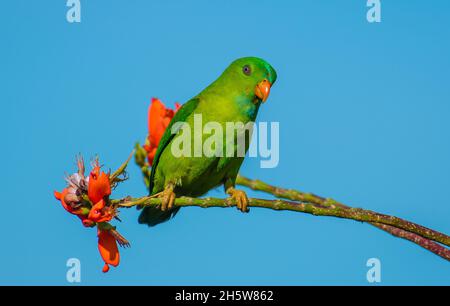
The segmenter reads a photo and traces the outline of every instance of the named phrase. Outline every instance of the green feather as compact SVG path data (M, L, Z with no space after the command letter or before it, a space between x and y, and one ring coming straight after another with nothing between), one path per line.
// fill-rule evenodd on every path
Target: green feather
M150 194L155 194L164 190L169 183L175 185L174 193L178 196L190 196L197 197L203 195L211 189L223 184L227 187L234 186L239 169L244 159L243 157L174 157L171 152L171 146L173 142L182 133L171 133L172 126L177 122L186 122L194 132L194 114L202 114L203 125L209 122L219 122L225 131L226 122L239 122L246 123L255 121L261 102L255 95L255 88L259 82L266 79L273 85L277 76L275 71L268 63L261 59L253 57L237 59L224 71L220 77L198 95L189 101L180 108L170 123L161 140L156 153L150 177ZM157 207L147 207L142 211L138 222L153 226L166 221L178 213L179 207L163 212ZM243 73L243 67L249 66L251 73ZM194 148L194 141L192 136L191 148ZM210 135L202 135L203 141ZM250 141L246 141L246 152Z
M149 188L150 192L150 195L154 194L153 190L154 184L154 178L159 161L160 157L162 153L169 144L172 139L176 136L176 133L172 133L172 126L177 122L183 122L193 113L197 106L199 101L197 98L195 98L190 100L186 103L177 111L175 115L170 122L161 139L156 153L154 158L152 167L151 171Z

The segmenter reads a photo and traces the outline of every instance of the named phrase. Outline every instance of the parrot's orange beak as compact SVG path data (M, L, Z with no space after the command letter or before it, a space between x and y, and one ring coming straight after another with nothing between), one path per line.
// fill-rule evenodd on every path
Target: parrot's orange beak
M264 102L266 101L270 93L271 84L270 83L267 79L265 79L259 83L255 88L255 95Z

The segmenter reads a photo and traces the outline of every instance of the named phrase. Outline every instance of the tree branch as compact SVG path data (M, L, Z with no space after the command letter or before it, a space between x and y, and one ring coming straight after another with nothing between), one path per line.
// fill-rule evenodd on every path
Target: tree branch
M394 236L408 240L449 261L450 261L450 250L439 243L450 246L450 237L444 234L411 222L395 217L357 208L353 208L329 198L324 198L310 193L306 193L292 189L287 189L273 186L258 180L252 180L238 175L236 183L241 186L245 186L254 190L268 193L282 199L286 199L291 201L254 199L250 199L249 206L256 207L267 208L277 210L287 210L300 212L320 216L331 216L358 221L366 222ZM181 197L176 199L175 205L182 206L197 206L205 208L210 207L228 207L236 205L231 199L227 199L205 198L205 199ZM152 197L143 197L134 199L114 200L115 204L121 207L146 206L152 206L161 204L160 199ZM137 142L135 149L135 159L136 163L141 169L147 189L148 187L149 169L149 165L146 160L146 153Z
M345 209L352 209L352 208L329 198L324 198L310 193L306 193L291 189L287 189L273 186L259 180L252 180L242 176L238 176L236 183L239 185L245 186L253 190L267 192L277 197L297 201L308 202L327 207L339 207ZM408 240L416 244L445 259L450 261L450 250L440 244L433 241L434 239L423 237L421 234L390 225L373 222L368 223L397 237ZM444 239L444 241L448 241L448 236L445 235L432 230L429 230L436 233ZM401 219L399 219L401 223L406 222L411 223ZM408 228L415 225L412 222ZM425 228L419 225L418 225L418 227Z
M249 206L254 207L267 208L275 210L287 210L301 212L318 216L331 216L365 222L375 222L396 227L402 229L407 229L411 232L432 240L438 241L444 244L450 244L450 237L446 235L411 222L395 217L376 213L371 211L360 209L345 209L338 207L331 208L317 206L311 203L303 203L280 200L272 200L249 198ZM176 199L175 205L183 207L192 206L196 206L205 208L212 207L228 207L235 206L235 202L231 199L205 198L197 198L181 197ZM130 199L117 204L120 207L147 206L155 206L161 204L161 199L149 196L140 198Z

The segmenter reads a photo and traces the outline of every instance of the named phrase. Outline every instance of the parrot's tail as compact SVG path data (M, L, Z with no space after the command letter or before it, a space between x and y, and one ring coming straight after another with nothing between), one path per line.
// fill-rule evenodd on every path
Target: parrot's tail
M146 224L151 227L167 221L175 216L178 212L181 207L175 207L171 209L164 211L163 211L158 207L145 207L142 211L139 217L138 222L141 224Z

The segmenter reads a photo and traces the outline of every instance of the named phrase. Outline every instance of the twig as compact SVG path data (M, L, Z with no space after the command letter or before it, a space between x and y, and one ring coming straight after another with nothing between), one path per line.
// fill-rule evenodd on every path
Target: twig
M149 188L150 169L150 165L147 161L147 153L144 149L140 144L138 141L135 145L134 154L135 159L135 163L138 165L141 170L142 176L144 180L144 183L147 188Z
M113 182L117 180L120 175L124 174L129 162L135 153L135 151L133 150L126 161L112 174L110 176L110 181ZM121 180L119 179L119 181L123 181Z

